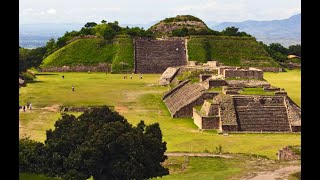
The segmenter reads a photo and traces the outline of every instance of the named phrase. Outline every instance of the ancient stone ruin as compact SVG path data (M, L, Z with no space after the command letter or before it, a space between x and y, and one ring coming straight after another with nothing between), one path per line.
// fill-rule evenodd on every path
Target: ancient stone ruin
M192 107L193 109L193 106L201 105L204 101L206 99L210 99L214 97L217 93L213 92L206 92L206 89L199 83L192 83L188 80L186 80L165 94L162 98L169 110L171 114L171 116L175 118L180 117L191 117L193 112Z
M185 40L182 38L178 38L162 40L159 40L147 38L136 38L134 41L134 54L135 60L134 73L163 73L168 67L185 65L187 64L186 53Z
M256 132L301 132L301 109L289 98L284 90L276 87L271 86L268 82L263 79L263 73L260 69L251 68L245 69L241 68L227 67L220 68L211 66L211 68L218 68L219 74L212 74L208 73L199 75L199 82L192 82L188 80L183 81L164 95L163 100L170 112L172 117L193 117L195 124L201 129L216 129L220 131L233 131ZM159 80L165 82L161 84L166 85L173 81L183 67L179 67L174 69L168 69ZM239 92L248 87L258 87L268 92L273 92L275 95L242 95ZM226 76L234 78L240 77L240 80L226 80ZM221 88L221 91L212 91L211 88Z

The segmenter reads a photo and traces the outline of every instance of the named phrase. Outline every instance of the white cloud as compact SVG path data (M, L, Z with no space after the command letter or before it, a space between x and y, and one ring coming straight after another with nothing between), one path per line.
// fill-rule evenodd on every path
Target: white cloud
M46 12L49 14L54 14L55 15L56 14L56 10L52 8L50 10L49 8Z

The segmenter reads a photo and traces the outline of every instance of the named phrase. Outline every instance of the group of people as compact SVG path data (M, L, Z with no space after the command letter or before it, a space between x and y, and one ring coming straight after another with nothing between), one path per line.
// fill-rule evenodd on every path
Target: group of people
M125 75L124 74L123 79L127 79L127 75ZM134 78L133 77L132 73L130 76L130 79ZM142 75L140 73L140 79L142 79Z
M27 102L27 104L23 106L19 106L19 109L22 109L25 113L26 109L27 109L31 110L32 108L32 104L29 102Z

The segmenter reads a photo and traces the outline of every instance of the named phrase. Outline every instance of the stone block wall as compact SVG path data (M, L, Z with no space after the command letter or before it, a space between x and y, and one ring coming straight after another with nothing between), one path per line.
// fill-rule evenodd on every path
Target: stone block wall
M211 92L207 92L205 93L204 93L194 101L193 101L180 109L174 114L172 116L173 118L188 117L192 117L193 113L193 107L196 106L202 105L205 100L210 99L211 99L219 93Z
M201 129L220 129L220 118L217 116L205 116L200 112L193 108L193 115L194 123Z
M282 68L278 67L257 67L257 68L262 70L264 72L282 72L283 71Z
M209 87L209 88L214 87L228 86L227 85L229 84L224 80L220 80L216 79L218 80L210 80L208 81Z
M184 40L179 39L161 40L157 40L145 38L137 38L134 40L135 56L135 73L163 73L168 67L173 66L179 66L187 64L186 55L186 51L185 47Z
M222 125L223 132L224 131L230 131L228 132L233 131L238 131L238 126L236 125Z
M200 82L201 82L207 79L212 77L212 75L210 74L200 74Z
M219 66L219 62L217 61L207 61L206 65L210 66L211 67L218 67Z
M164 71L159 80L159 85L166 85L170 84L171 80L172 80L179 70L179 66L178 68L171 67L169 67Z
M244 69L226 69L222 71L225 78L241 78L258 79L263 79L263 72L262 70Z
M202 114L206 116L212 116L219 115L219 104L215 104L208 102L210 101L205 100L202 106L200 111L201 113Z

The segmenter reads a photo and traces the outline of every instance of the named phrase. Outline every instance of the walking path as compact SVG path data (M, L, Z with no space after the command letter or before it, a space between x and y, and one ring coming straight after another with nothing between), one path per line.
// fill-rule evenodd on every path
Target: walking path
M173 152L171 153L165 153L165 155L170 156L183 156L198 157L217 157L228 158L232 158L232 156L225 155L221 155L208 153L192 153L176 152L177 153Z

